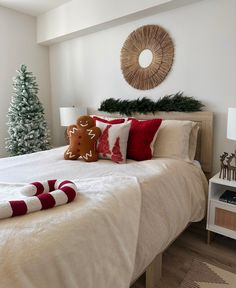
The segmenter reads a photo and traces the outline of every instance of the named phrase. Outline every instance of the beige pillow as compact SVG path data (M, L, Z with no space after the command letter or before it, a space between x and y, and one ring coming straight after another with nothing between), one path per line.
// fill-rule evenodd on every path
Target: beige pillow
M189 158L191 162L195 159L197 144L198 140L197 142L199 129L200 128L198 124L199 123L193 122L192 123L192 129L190 134L189 145Z
M193 161L193 153L195 157L196 145L194 143L194 137L191 140L191 156L189 155L190 141L190 135L193 127L195 127L194 122L190 121L174 120L163 120L163 121L159 130L154 147L154 157L170 158L179 159L189 162ZM196 133L193 133L193 137L196 136Z

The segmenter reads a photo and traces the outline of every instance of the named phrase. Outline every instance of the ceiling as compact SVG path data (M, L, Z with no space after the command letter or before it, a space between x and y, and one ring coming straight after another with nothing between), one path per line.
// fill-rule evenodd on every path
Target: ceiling
M36 16L44 13L52 9L65 3L71 1L69 0L0 0L0 6L2 6L16 10L20 12L34 16Z

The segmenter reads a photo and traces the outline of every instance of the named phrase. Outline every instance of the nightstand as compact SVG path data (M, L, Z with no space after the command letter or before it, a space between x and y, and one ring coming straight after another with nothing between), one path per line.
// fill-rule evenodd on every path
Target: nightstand
M214 177L210 179L209 183L208 202L207 221L208 239L208 243L210 243L210 237L211 232L213 232L221 234L231 238L236 239L236 205L225 202L218 200L225 190L236 191L236 181L231 181L224 179L219 179L219 173L214 176Z

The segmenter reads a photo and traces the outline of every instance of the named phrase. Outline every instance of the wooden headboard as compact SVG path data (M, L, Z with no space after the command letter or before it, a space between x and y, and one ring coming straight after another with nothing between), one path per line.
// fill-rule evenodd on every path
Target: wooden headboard
M133 114L132 116L140 120L156 118L160 117L160 118L168 120L188 120L192 121L197 122L200 128L199 130L197 148L196 155L195 159L199 161L203 170L207 176L210 176L212 169L213 135L213 112L205 111L201 112L192 112L188 113L184 112L160 112L152 114ZM99 115L114 117L123 117L118 114L111 114L95 111L94 110L94 114Z

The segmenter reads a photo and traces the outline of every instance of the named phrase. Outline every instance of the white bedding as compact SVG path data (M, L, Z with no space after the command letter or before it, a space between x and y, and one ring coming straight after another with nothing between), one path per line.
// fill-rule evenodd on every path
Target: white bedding
M109 176L76 181L75 182L80 192L74 202L63 206L14 218L5 219L0 221L0 288L45 288L49 287L62 288L81 288L128 287L133 273L138 235L141 203L141 193L135 177L117 177ZM1 194L1 199L9 199L9 194L17 199L17 193L21 185L0 184ZM114 275L120 275L115 282Z
M179 160L169 159L155 159L139 162L129 160L126 164L117 164L107 160L100 160L95 163L85 163L80 160L76 161L64 161L63 156L66 146L49 151L36 153L35 154L3 159L0 160L0 182L9 182L14 183L19 182L24 183L33 181L59 178L78 179L78 181L93 177L119 176L123 177L127 175L137 177L141 192L141 213L139 221L139 229L135 263L133 269L133 273L132 280L138 277L147 265L151 262L155 255L163 251L168 245L186 226L189 222L201 220L205 214L207 182L200 168L196 166ZM46 216L45 212L38 212L33 216L37 221ZM60 279L68 278L63 273L62 269L57 270ZM108 273L114 277L114 284L119 277L112 274L113 268ZM6 220L17 224L19 217L18 218ZM59 209L64 212L65 206L52 209ZM71 268L75 270L73 275L76 274L77 267L75 265ZM71 286L67 285L66 287L82 287L79 282L77 286ZM63 248L63 255L67 255L67 249ZM56 224L59 230L61 224L59 220ZM51 269L47 268L45 272L50 274ZM135 240L132 248L136 248ZM107 285L102 287L116 287ZM2 226L4 222L0 222L0 227ZM104 269L101 273L107 273ZM52 212L46 211L47 215ZM29 286L32 287L42 287L40 286ZM64 261L63 265L67 265Z

